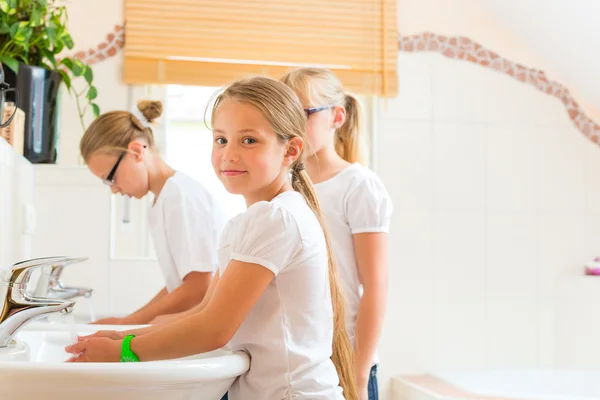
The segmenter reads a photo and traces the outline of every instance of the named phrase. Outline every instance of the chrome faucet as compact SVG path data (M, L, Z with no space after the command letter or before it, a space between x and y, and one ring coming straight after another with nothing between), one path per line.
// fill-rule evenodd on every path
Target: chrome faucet
M35 291L33 292L33 296L67 300L79 297L83 297L87 298L91 297L93 289L82 287L72 287L64 286L61 280L61 276L63 271L66 266L88 260L88 258L64 258L54 263L42 267Z
M15 264L10 268L0 270L0 348L7 347L18 330L30 322L52 313L58 312L66 314L71 312L75 303L74 301L31 296L26 289L34 270L65 260L65 257L50 257L25 261Z

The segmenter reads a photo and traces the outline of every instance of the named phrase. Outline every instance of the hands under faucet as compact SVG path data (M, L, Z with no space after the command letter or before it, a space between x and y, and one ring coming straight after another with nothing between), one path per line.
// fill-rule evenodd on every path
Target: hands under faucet
M90 337L85 339L65 348L65 351L74 355L66 362L119 362L121 355L122 336L118 341L110 337Z

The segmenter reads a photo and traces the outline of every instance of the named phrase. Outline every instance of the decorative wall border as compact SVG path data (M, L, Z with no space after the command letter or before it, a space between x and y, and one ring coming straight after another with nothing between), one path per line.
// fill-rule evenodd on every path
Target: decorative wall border
M579 131L595 143L600 144L600 125L590 119L579 104L574 99L567 88L559 82L549 80L543 71L529 68L507 59L488 49L466 37L459 36L451 37L439 35L429 32L399 38L399 50L408 52L435 51L449 58L472 62L508 75L521 82L528 84L549 95L557 97L564 105L570 118Z
M74 57L89 65L94 64L114 56L124 47L125 33L125 25L115 25L112 32L108 33L105 41L97 45L96 48L91 48L86 51L80 51L75 54Z
M504 73L519 81L533 86L544 93L558 98L564 105L569 117L577 129L596 144L600 144L600 125L589 118L564 85L559 82L549 80L543 71L526 67L503 57L466 37L460 36L450 37L428 32L418 34L399 37L399 51L412 52L435 51L449 58L467 61ZM125 25L115 25L113 31L107 35L106 40L94 48L76 53L75 57L87 64L93 64L114 56L123 48L125 39Z

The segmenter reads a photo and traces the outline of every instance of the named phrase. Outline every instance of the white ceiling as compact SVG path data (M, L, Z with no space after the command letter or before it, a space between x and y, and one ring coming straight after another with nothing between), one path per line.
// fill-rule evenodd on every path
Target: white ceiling
M582 96L581 100L600 110L600 0L481 0L496 19L519 36L532 51L549 62L560 76L548 78L559 80Z

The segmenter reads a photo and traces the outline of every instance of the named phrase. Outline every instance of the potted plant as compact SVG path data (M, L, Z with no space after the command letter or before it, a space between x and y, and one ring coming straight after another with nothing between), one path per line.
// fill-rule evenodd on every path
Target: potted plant
M99 106L93 102L97 95L97 90L93 85L93 76L92 69L77 59L68 57L59 58L63 51L73 49L74 44L67 28L68 19L66 6L59 0L0 0L0 63L4 64L5 79L7 83L19 91L19 107L25 112L25 124L24 155L33 163L55 163L57 156L59 90L60 84L64 82L70 94L75 96L78 112L83 129L85 130L84 116L89 108L96 117L100 113ZM77 91L74 78L79 78L81 88Z

